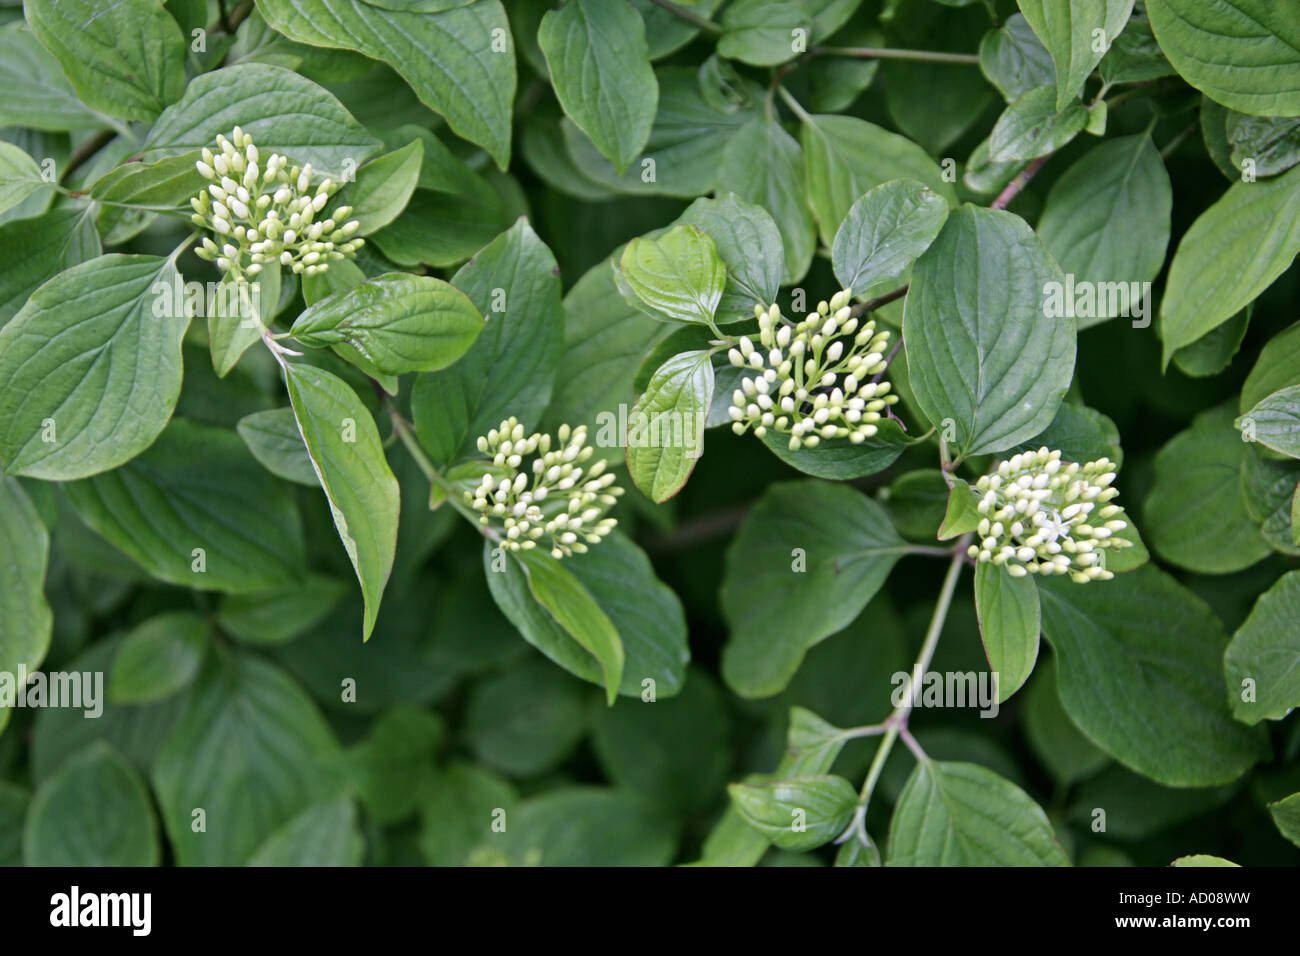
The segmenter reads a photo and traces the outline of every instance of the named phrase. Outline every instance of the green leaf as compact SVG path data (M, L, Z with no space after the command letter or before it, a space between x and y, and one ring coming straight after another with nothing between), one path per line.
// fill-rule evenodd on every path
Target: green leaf
M94 181L90 191L93 198L107 204L114 203L165 210L182 207L208 184L195 167L196 153L187 153L151 162L128 161L116 167Z
M363 638L368 640L374 628L381 598L393 566L398 527L400 489L385 457L382 441L371 415L349 385L324 370L291 363L284 368L286 386L297 422L318 478L328 498L334 524L360 582L365 602Z
M1083 463L1107 457L1119 468L1124 459L1119 432L1113 421L1105 415L1089 407L1063 402L1051 423L1039 434L1007 451L1012 452L1034 451L1042 447L1061 451L1063 461Z
M651 311L652 316L674 322L706 325L712 323L726 283L726 270L713 239L697 226L683 225L674 228L658 239L639 237L628 243L619 262L619 272L631 290Z
M1248 161L1252 164L1250 168L1254 176L1267 177L1283 172L1300 162L1300 119L1289 117L1258 117L1229 110L1225 130L1228 142L1233 147L1229 159L1237 169L1244 169Z
M1300 249L1300 166L1284 174L1254 183L1238 182L1196 219L1181 239L1169 269L1160 315L1165 364L1177 349L1194 341L1247 306L1290 266Z
M979 49L980 67L984 75L999 91L1008 103L1015 101L1033 89L1055 85L1055 69L1052 55L1043 45L1023 15L1018 12L1009 17L1001 26L986 33L981 41Z
M619 692L625 661L625 652L617 629L589 590L554 557L535 551L517 553L516 558L523 569L532 595L566 633L596 659L601 669L608 703L612 705Z
M0 126L11 125L49 131L96 129L106 126L106 120L81 101L67 81L58 62L29 31L9 28L0 31L0 85L8 94L0 104Z
M434 13L388 10L357 0L264 0L257 7L274 30L297 42L320 47L349 49L388 64L404 78L424 104L445 118L455 134L484 147L503 170L509 162L512 106L516 89L516 71L509 26L501 0L482 0Z
M333 262L328 270L310 276L302 275L301 286L304 302L309 306L333 294L351 289L366 281L367 275L351 260L344 259Z
M1047 815L1024 791L992 771L971 763L925 761L918 763L897 802L890 826L886 864L890 866L1068 866L1070 862L1057 842Z
M741 318L752 319L756 304L769 305L776 300L784 269L784 253L779 228L766 210L731 193L722 193L715 199L701 198L692 203L676 223L696 226L712 239L725 268L726 285L716 310L717 322L724 323Z
M643 17L652 60L659 60L684 46L699 33L700 28L667 9L656 5L652 0L631 0L631 4ZM691 5L691 11L703 17L710 17L721 4L723 0L696 0Z
M812 480L773 484L744 519L728 551L720 598L731 636L723 654L723 675L728 685L743 697L763 697L777 693L790 681L808 649L847 626L875 594L907 547L878 503L849 487Z
M1054 152L1069 143L1088 123L1088 110L1077 103L1071 103L1058 111L1054 86L1046 86L1032 89L1010 104L998 119L988 139L989 160L993 162L1021 161L1034 159Z
M38 190L50 185L42 178L41 171L34 160L22 149L10 143L0 141L0 213L10 210Z
M1291 8L1259 0L1148 0L1146 7L1156 39L1170 62L1181 76L1212 99L1228 107L1251 114L1273 116L1300 116L1300 22Z
M977 509L981 497L972 486L959 478L955 478L948 499L946 511L938 533L938 540L948 540L975 531L982 516Z
M467 742L480 762L510 776L531 777L552 769L571 753L585 734L588 698L585 686L546 661L535 658L525 665L485 680L475 685L468 698L464 731Z
M22 865L22 846L23 824L30 800L27 792L18 786L8 782L0 781L0 865L15 867Z
M208 626L202 618L190 612L172 612L153 617L133 629L122 642L114 658L108 682L108 699L116 703L149 703L172 696L188 685L198 672L208 645Z
M1056 71L1057 109L1061 110L1083 91L1085 81L1099 63L1112 42L1128 22L1134 0L1074 0L1066 5L1049 0L1017 0L1019 8L1035 33L1052 55ZM1099 51L1093 34L1100 29L1104 36L1104 46Z
M50 536L35 507L16 478L0 475L0 545L8 556L0 577L0 672L12 675L24 668L31 673L41 664L50 646L52 631L52 611L43 591L50 549ZM7 709L0 706L0 715Z
M217 613L217 623L223 631L249 643L267 645L281 644L293 640L333 611L348 589L343 580L310 573L303 581L287 588L257 592L253 594L236 594L223 597ZM313 473L312 484L318 484Z
M354 801L345 797L337 797L331 801L310 806L268 836L247 861L246 865L260 867L340 867L361 865L365 850L365 842L358 825L358 815Z
M810 775L770 783L732 784L728 788L732 801L746 821L779 848L800 851L813 849L829 842L844 831L852 818L857 804L858 795L846 779L832 775Z
M1241 468L1239 487L1248 513L1259 528L1264 539L1274 550L1293 555L1300 554L1294 544L1291 516L1297 483L1300 478L1300 462L1287 459L1279 459L1267 452L1258 444L1248 444Z
M781 282L788 285L797 282L807 273L816 246L817 232L812 212L804 196L805 169L802 146L772 117L754 118L729 138L721 160L720 184L742 198L766 209L777 223L784 246L784 265Z
M625 655L619 694L638 697L651 685L657 698L667 698L680 692L689 656L685 618L676 594L656 578L646 554L616 530L587 554L564 559L560 570L567 570L599 606L616 630ZM484 572L494 600L524 639L560 666L584 680L603 686L606 678L599 662L534 599L522 566L484 542Z
M82 520L156 578L183 587L231 592L247 592L288 584L303 574L304 548L300 519L288 489L261 468L234 433L176 418L146 453L117 469L64 486L66 494Z
M1221 857L1203 854L1197 854L1177 858L1169 865L1173 867L1239 867L1240 865Z
M575 0L543 16L537 38L547 61L556 96L564 110L622 174L647 144L658 103L658 84L650 64L644 24L640 15L622 0Z
M215 296L209 296L207 301L209 342L214 371L222 379L234 368L248 348L260 340L264 330L270 327L279 304L281 287L281 271L278 264L272 263L259 273L255 281L251 282L224 276Z
M325 767L339 747L312 701L281 670L254 657L227 653L212 656L199 676L182 719L158 755L152 777L168 838L179 865L228 866L245 864L266 839L308 807L334 795ZM196 811L202 810L206 831L195 829Z
M1002 451L1038 434L1051 422L1072 379L1075 356L1075 325L1068 317L1044 317L1043 296L1048 283L1065 281L1058 265L1024 221L1013 214L966 205L953 212L936 240L916 263L905 306L903 329L910 385L919 407L936 427L951 419L957 436L953 446L963 455Z
M1044 634L1057 654L1061 702L1072 720L1088 738L1127 767L1168 787L1208 786L1235 780L1265 752L1262 737L1232 719L1224 693L1221 662L1228 638L1218 618L1201 600L1164 573L1148 566L1107 581L1079 585L1069 581L1045 580L1039 583Z
M256 459L268 470L281 478L314 488L320 485L292 409L287 407L252 413L239 420L236 430Z
M185 87L185 40L173 17L155 0L115 0L109 4L78 0L25 0L26 21L39 41L55 56L75 91L89 107L109 115L136 121L153 121L166 106L179 98Z
M1239 487L1238 477L1248 447L1233 428L1231 407L1220 406L1195 417L1191 427L1176 435L1156 454L1154 466L1155 480L1143 509L1144 527L1153 547L1166 561L1199 573L1222 574L1241 570L1264 558L1270 550L1248 512Z
M520 219L458 271L452 280L487 319L487 325L464 357L446 371L418 376L412 395L413 420L422 445L439 464L451 463L472 446L473 441L511 415L534 426L550 402L554 372L564 334L560 284L556 260L525 219Z
M193 154L191 159L198 159L198 151L214 144L219 133L228 136L236 124L254 139L261 154L280 153L298 163L310 163L317 172L342 181L381 146L330 92L292 71L265 63L238 64L200 75L190 82L181 98L164 112L149 132L141 155L144 163Z
M887 496L881 499L886 506L895 525L904 537L921 541L935 541L945 516L950 496L950 491L942 473L937 469L919 469L901 475L890 485Z
M310 305L295 321L289 333L307 347L329 347L370 376L395 375L417 371L437 371L452 365L468 351L484 327L484 320L467 295L449 283L433 277L390 272Z
M1192 377L1207 377L1217 375L1228 367L1240 348L1248 329L1253 306L1248 306L1226 322L1209 331L1193 342L1177 350L1172 357L1173 364L1183 373Z
M108 745L102 742L91 744L40 785L31 801L23 833L23 863L28 866L96 867L157 866L161 856L157 824L146 786L133 769Z
M1013 578L1005 568L979 562L975 570L974 594L981 635L991 671L997 675L998 703L1008 700L1023 684L1033 670L1038 656L1040 627L1040 608L1037 587L1032 577Z
M107 255L65 271L33 293L26 306L0 331L0 415L6 422L0 434L0 456L8 473L54 480L78 479L119 466L149 447L166 425L179 395L182 375L180 346L190 318L184 295L176 295L182 281L172 261L150 256Z
M627 462L629 474L636 486L653 501L660 503L674 496L685 484L703 452L705 422L713 394L714 375L710 351L689 351L675 356L659 367L629 415L632 424L627 437Z
M692 669L680 695L664 700L629 702L619 706L594 709L593 747L604 773L616 786L644 794L682 814L698 813L714 806L725 782L730 763L729 735L731 719L721 691L706 672Z
M670 815L638 793L599 787L584 786L553 789L524 801L510 819L501 850L496 843L491 845L495 851L485 860L552 867L666 866L674 858L677 846L677 825Z
M836 277L842 288L851 290L855 296L865 296L873 290L883 291L886 284L896 285L939 233L950 211L945 198L918 182L907 179L897 179L874 187L854 203L835 235L832 250L832 261Z
M955 206L958 200L953 185L945 180L938 166L919 146L904 138L856 117L831 115L809 117L803 122L801 136L805 156L807 196L817 220L823 242L830 246L840 225L854 203L871 188L892 179L907 178L918 180Z
M1292 571L1284 575L1258 598L1249 615L1233 636L1224 655L1224 671L1233 714L1239 721L1253 726L1264 720L1280 720L1289 714L1300 702L1300 572Z
M1289 327L1268 341L1261 350L1255 364L1242 387L1239 407L1241 412L1245 412L1273 393L1300 383L1300 322Z
M799 50L806 47L812 27L812 18L802 0L735 0L724 11L721 23L722 31L717 48L719 56L756 66L773 66L793 59ZM801 37L803 42L801 48L797 42Z
M770 430L761 440L777 458L804 474L835 480L850 480L878 473L893 464L911 443L897 423L889 420L882 420L878 425L878 434L859 444L854 444L847 439L823 439L814 450L805 447L795 451L789 450L789 437Z
M424 158L424 141L415 139L402 148L372 159L357 170L355 183L349 187L342 197L342 201L353 206L351 216L360 223L358 234L368 235L391 223L405 208L418 182ZM341 263L334 263L330 271L338 268Z
M6 268L0 272L0 325L6 323L24 306L35 289L58 273L100 255L101 248L93 214L93 205L81 209L58 208L32 218L14 220L0 225L0 256L6 263Z
M1175 71L1169 63L1154 36L1144 5L1136 5L1128 23L1114 40L1098 67L1103 81L1113 84L1145 81L1174 75Z
M1269 811L1280 832L1293 843L1300 847L1300 792L1268 805Z
M1058 783L1068 785L1090 777L1109 762L1109 756L1093 744L1072 722L1062 706L1057 688L1058 683L1055 659L1049 658L1039 663L1025 690L1023 717L1025 736L1034 754Z
M1248 412L1234 422L1234 427L1243 433L1243 440L1257 441L1268 448L1293 458L1300 458L1300 385L1292 385L1271 394L1261 400Z
M400 705L385 712L375 720L366 739L343 753L340 762L341 772L355 784L370 818L383 825L400 823L414 813L426 788L431 784L436 775L433 765L434 752L445 733L443 722L438 716L415 705Z
M512 821L519 798L509 783L486 770L473 764L455 761L439 770L425 794L421 809L421 828L418 841L424 859L432 866L461 866L466 864L473 852L484 847L491 847L503 838L493 824L505 812L507 822Z
M463 195L420 189L414 192L403 213L389 225L367 239L388 259L400 265L411 267L425 265L443 268L463 262L488 243L508 221L500 198L482 179L478 179L476 189Z

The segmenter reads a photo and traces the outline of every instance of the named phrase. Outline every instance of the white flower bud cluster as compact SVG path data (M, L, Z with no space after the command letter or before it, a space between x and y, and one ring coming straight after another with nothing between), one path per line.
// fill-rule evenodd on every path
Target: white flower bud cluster
M554 447L550 434L530 433L513 416L477 440L478 451L491 457L495 472L484 475L477 489L463 493L466 501L480 513L480 524L485 526L498 519L504 531L503 546L513 551L532 550L543 537L549 541L551 556L558 558L588 551L587 544L596 544L616 526L616 519L603 517L624 490L613 484L615 475L606 471L606 462L602 459L583 469L595 450L586 444L587 433L584 425L572 430L567 424L560 427ZM524 458L532 456L531 464L525 467Z
M1045 448L1018 454L1000 463L994 473L981 477L974 487L982 495L977 508L982 517L977 528L980 543L971 545L967 552L974 560L1005 566L1012 576L1067 574L1077 583L1113 578L1113 573L1104 569L1102 551L1130 547L1134 543L1116 535L1127 526L1120 506L1108 503L1119 494L1111 485L1115 477L1114 464L1106 458L1082 464L1061 461L1061 452Z
M360 228L357 220L345 221L352 207L340 206L327 218L315 220L341 185L327 178L313 186L312 166L287 168L286 158L272 153L263 164L250 135L235 126L231 140L217 136L218 154L205 147L195 167L210 184L191 201L193 223L212 231L216 238L206 237L195 253L237 279L255 277L266 264L275 262L307 277L325 271L330 261L352 256L365 240L351 237Z
M885 351L890 332L877 330L873 320L861 323L851 315L849 290L842 290L797 324L785 319L777 305L754 307L759 324L760 347L744 336L728 353L731 364L757 373L742 379L729 412L736 435L752 427L755 435L761 437L769 430L790 435L789 448L816 447L821 439L847 438L856 445L875 435L881 411L898 400L889 383L870 380L886 369Z

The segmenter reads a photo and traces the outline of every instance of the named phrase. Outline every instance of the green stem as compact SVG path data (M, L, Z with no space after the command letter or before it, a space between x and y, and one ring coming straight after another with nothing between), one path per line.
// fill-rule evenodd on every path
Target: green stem
M716 35L722 32L721 27L706 18L692 12L669 0L651 0L651 2L685 21L690 23L707 32Z
M812 123L812 117L798 102L788 91L784 86L778 86L777 90L787 105L802 121Z
M853 47L813 47L811 52L821 55L838 56L865 59L885 59L919 61L952 64L979 64L979 55L898 48Z
M458 491L445 479L425 454L419 444L412 427L400 413L391 400L385 399L395 433L431 485L436 485L446 493L446 500L482 534L493 541L500 541L500 537L495 531L480 524L478 515L460 500Z

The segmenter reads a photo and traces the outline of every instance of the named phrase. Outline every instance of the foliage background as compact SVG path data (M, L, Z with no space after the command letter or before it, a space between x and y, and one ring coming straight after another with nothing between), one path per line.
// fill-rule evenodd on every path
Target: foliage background
M43 669L107 670L126 635L162 616L176 630L202 620L191 641L207 661L156 703L112 703L98 722L61 711L16 711L0 717L0 862L232 863L265 862L664 864L696 860L727 802L726 783L776 767L795 704L843 727L875 723L887 715L891 673L909 668L926 628L941 578L933 557L907 556L853 624L812 648L790 684L774 696L749 700L725 686L720 662L729 631L718 597L737 526L774 483L805 478L753 438L714 428L688 485L661 506L632 492L618 510L621 530L641 547L682 605L692 660L680 695L646 705L629 696L608 708L598 687L569 675L524 643L487 591L479 536L449 509L425 510L426 481L400 447L389 450L404 495L397 558L373 638L360 642L361 597L320 491L276 480L302 518L311 587L274 593L268 605L161 583L80 521L65 484L20 481L53 536L44 588L54 618ZM186 55L189 74L245 62L287 67L330 91L390 150L424 134L426 160L440 141L455 185L417 190L397 228L366 246L366 273L397 267L445 276L523 215L554 257L565 295L563 345L535 375L556 377L543 425L595 417L594 381L605 375L604 408L635 399L634 378L643 358L669 331L624 302L606 264L624 242L673 223L697 196L734 191L768 206L784 233L788 267L782 302L795 284L817 299L839 288L826 256L814 256L805 276L789 262L800 243L811 253L814 218L801 178L770 168L739 131L800 134L797 116L765 94L773 69L741 63L770 37L720 39L647 0L607 2L644 20L659 85L659 120L648 151L675 138L697 175L650 186L622 181L560 109L537 37L547 0L479 0L471 6L508 24L519 84L507 121L462 139L420 99L401 75L357 53L290 41L267 28L292 5L273 0L246 14L233 37L215 29L204 53ZM1297 565L1290 534L1270 548L1238 479L1254 449L1237 442L1216 475L1190 475L1209 454L1198 446L1172 465L1166 451L1202 413L1236 401L1264 346L1296 320L1298 273L1291 266L1237 317L1162 370L1160 321L1143 330L1120 318L1080 331L1076 375L1068 399L1108 416L1123 441L1122 497L1161 566L1210 607L1228 636L1241 627L1260 596ZM1047 644L1030 682L990 721L971 711L916 711L911 727L931 757L981 764L1022 788L1044 809L1068 858L1080 865L1162 865L1189 853L1212 853L1246 865L1296 864L1300 850L1281 837L1266 805L1300 790L1300 725L1295 717L1268 722L1269 755L1228 784L1171 788L1133 771L1088 741L1062 712ZM812 112L857 117L903 136L963 171L1008 104L978 65L818 56L782 73L784 84ZM1116 84L1104 139L1150 134L1172 185L1171 238L1153 273L1159 302L1169 260L1181 237L1240 175L1213 132L1225 109L1161 66L1156 77ZM71 248L94 228L104 249L166 255L187 232L181 217L141 215L138 230L108 207L42 189L0 216L7 322L37 284L96 251ZM809 0L766 6L764 25L795 9L831 26L814 43L973 53L1016 4L922 0ZM89 155L64 183L79 193L137 154L150 114L32 123L0 104L0 137L66 171L72 156ZM229 435L245 415L286 404L271 356L255 348L227 378L214 375L202 321L194 321L184 344L184 386L175 415ZM932 669L969 672L987 669L967 575L958 590ZM1082 133L1061 144L1008 208L1039 223L1057 185L1100 141ZM7 91L67 84L25 64L21 6L0 2L0 69ZM897 747L885 767L866 825L882 841L913 760ZM928 443L852 485L888 503L899 477L938 465ZM1238 521L1249 539L1245 558L1205 567L1216 523ZM163 6L183 31L219 22L218 4L181 0ZM875 741L853 740L834 768L858 787ZM822 865L835 858L830 848L803 855L768 849L765 865ZM908 515L937 527L943 503L932 487ZM204 835L187 834L188 806L220 806ZM421 74L419 59L394 40L379 58ZM485 813L508 808L508 839L484 837ZM178 264L186 278L212 277L211 267L187 253ZM705 0L688 9L728 27L722 2ZM128 123L129 133L84 154L99 130ZM988 191L956 185L963 198L986 206L1010 175ZM1162 525L1161 509L1197 518L1190 529ZM339 680L357 679L358 702L340 703ZM323 0L304 0L308 22L324 23ZM1107 833L1089 829L1095 807L1107 809ZM1296 619L1279 621L1295 660ZM898 327L902 302L881 309L883 322ZM1102 80L1092 77L1082 100L1091 104ZM484 144L509 166L495 169Z

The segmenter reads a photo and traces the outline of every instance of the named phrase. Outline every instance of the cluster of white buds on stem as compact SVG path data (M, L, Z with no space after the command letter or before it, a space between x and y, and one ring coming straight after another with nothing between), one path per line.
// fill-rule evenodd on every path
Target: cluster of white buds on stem
M797 324L783 317L777 305L754 307L759 324L760 348L745 336L728 352L731 364L757 373L742 379L729 412L734 433L742 434L751 427L759 438L769 430L790 435L789 448L816 447L822 439L846 438L856 445L875 435L882 410L899 399L888 382L871 380L886 369L885 350L890 334L887 330L878 331L873 320L861 322L851 314L849 290L842 290Z
M329 262L352 256L365 240L351 237L360 228L357 220L345 221L352 207L340 206L325 219L315 219L341 185L327 178L313 186L311 165L287 167L286 158L273 153L262 162L250 135L236 126L229 141L225 136L217 136L218 154L205 147L196 167L210 184L191 201L193 223L210 230L216 237L205 237L195 254L216 264L234 279L255 277L266 264L277 262L297 273L310 276L327 270Z
M1134 543L1117 535L1127 526L1121 506L1108 503L1119 494L1111 485L1115 477L1114 464L1106 458L1082 464L1061 461L1061 452L1044 448L1015 455L999 464L994 472L979 479L975 486L981 497L977 508L982 517L976 530L981 540L967 551L974 560L1005 566L1012 576L1067 574L1077 583L1110 579L1114 574L1104 568L1104 551L1129 547Z
M586 444L586 426L571 429L567 424L559 428L554 444L549 434L531 433L512 416L477 441L478 451L492 458L493 471L484 475L478 487L463 494L467 503L480 513L480 524L486 526L498 520L504 532L503 545L510 550L532 550L543 537L549 542L551 556L559 558L587 551L587 544L596 544L616 526L616 519L603 517L624 490L614 484L614 474L605 471L606 462L602 459L583 469L595 450ZM523 464L526 457L533 457L530 465Z

